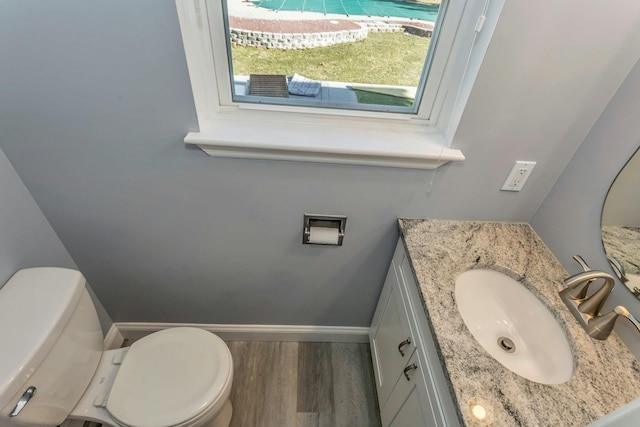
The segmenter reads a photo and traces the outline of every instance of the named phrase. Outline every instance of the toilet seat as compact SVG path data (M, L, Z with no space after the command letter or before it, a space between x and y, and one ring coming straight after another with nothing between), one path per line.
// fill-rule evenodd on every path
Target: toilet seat
M203 415L219 411L227 401L229 395L233 372L231 355L225 343L217 336L201 329L180 327L168 329L154 333L134 343L127 353L118 371L105 406L108 412L119 424L132 427L163 427L198 424Z

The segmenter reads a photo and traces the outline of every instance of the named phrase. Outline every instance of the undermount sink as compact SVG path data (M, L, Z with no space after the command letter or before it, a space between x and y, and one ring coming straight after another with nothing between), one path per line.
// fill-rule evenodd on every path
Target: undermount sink
M573 358L566 336L553 316L543 304L521 284L507 275L488 269L473 269L460 274L455 280L455 298L458 309L468 329L485 350L506 368L527 379L544 384L561 384L570 379L573 372Z

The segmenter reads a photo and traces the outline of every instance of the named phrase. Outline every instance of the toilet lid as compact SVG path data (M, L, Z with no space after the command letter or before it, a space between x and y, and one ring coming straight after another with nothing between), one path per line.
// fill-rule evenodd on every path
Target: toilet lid
M219 398L231 377L232 363L228 347L220 338L213 334L197 328L171 328L150 335L134 343L128 352L118 372L108 398L106 408L113 418L122 424L133 427L165 427L178 425L193 418L215 403Z

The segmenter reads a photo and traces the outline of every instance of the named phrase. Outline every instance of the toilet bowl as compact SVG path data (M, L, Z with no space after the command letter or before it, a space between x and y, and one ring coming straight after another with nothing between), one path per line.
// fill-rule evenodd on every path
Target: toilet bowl
M56 268L37 268L18 271L0 290L0 342L16 344L0 348L0 417L17 424L32 426L57 426L67 419L92 421L116 427L228 427L233 410L229 398L233 376L233 362L228 347L219 337L201 329L189 327L170 328L148 335L126 348L102 351L103 339L95 308L85 287L84 277L78 271Z
M198 427L207 424L227 406L225 414L231 410L229 399L233 372L231 355L225 343L215 335L197 328L171 328L151 334L134 343L131 347L104 352L93 380L68 418L86 420L117 426L143 427L172 426ZM228 426L221 419L230 418L230 412L228 417L223 416L214 426Z

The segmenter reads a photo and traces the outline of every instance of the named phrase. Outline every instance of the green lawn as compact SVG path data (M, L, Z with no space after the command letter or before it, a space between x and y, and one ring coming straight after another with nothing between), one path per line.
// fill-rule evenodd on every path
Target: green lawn
M370 32L366 39L359 42L339 44L334 46L300 50L281 50L236 46L232 47L233 67L234 75L265 74L282 74L290 76L296 73L315 80L407 86L417 86L419 80L430 39L406 35L402 33L384 33Z

